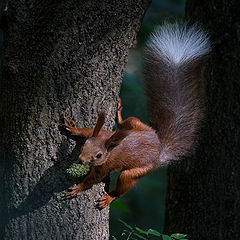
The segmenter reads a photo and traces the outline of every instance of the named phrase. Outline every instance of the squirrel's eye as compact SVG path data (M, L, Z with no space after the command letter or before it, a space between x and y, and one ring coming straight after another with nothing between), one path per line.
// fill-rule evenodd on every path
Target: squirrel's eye
M102 154L100 153L99 152L96 156L96 158L99 158L97 159L101 158Z

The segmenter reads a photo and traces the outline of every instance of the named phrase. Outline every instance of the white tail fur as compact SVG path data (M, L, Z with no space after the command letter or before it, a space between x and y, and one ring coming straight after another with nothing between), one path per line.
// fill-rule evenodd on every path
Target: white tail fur
M181 25L177 23L173 25L167 24L161 27L156 29L148 41L147 45L148 51L155 52L153 53L159 54L159 57L169 63L180 64L184 63L188 61L191 61L199 57L206 55L210 52L211 46L210 48L209 38L207 34L201 27L196 24L191 26L187 26L187 24Z
M165 164L187 154L189 150L193 148L200 123L203 117L204 108L203 105L203 83L202 74L205 56L210 52L210 43L209 38L205 31L197 25L188 26L187 24L180 25L178 24L173 25L165 24L164 26L156 30L151 36L147 44L146 57L144 63L145 83L148 103L149 115L152 123L152 127L157 131L159 137L161 150L160 163Z

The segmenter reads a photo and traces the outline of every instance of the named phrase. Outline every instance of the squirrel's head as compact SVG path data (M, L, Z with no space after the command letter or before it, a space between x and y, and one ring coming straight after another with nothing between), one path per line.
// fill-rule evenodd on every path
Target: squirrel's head
M97 137L92 137L88 139L87 139L85 143L82 148L82 151L80 155L80 160L85 164L91 164L95 166L98 166L104 164L107 159L107 154L108 152L102 139L101 139Z
M106 149L105 145L104 140L100 138L99 133L105 121L105 115L102 111L98 116L98 119L96 125L94 129L93 134L90 138L88 138L82 148L82 150L80 156L80 160L85 164L91 164L95 166L102 165L106 160L107 149Z
M112 136L110 138L106 139L103 134L99 134L100 131L105 121L105 115L102 111L98 116L98 119L96 125L94 129L93 134L90 138L88 138L82 148L81 154L80 155L80 159L83 163L84 164L90 164L94 166L99 166L103 164L107 161L107 156L109 152L113 150L128 134L128 131L122 131L124 130L114 132Z

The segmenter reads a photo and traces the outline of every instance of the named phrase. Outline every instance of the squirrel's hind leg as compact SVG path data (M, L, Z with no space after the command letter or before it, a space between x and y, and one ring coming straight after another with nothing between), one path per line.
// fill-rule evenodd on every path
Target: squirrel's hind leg
M123 108L121 104L121 99L120 97L118 101L117 116L117 122L118 128L122 123L123 122L121 113Z
M98 207L103 208L107 206L113 201L120 197L121 196L129 190L134 187L138 180L142 177L146 175L154 169L155 168L149 167L151 166L148 166L144 167L140 167L122 171L119 176L117 182L116 189L110 193L108 194L107 192L105 196L99 199Z
M117 123L119 130L123 130L121 129L128 130L143 131L147 131L152 130L152 128L140 121L138 118L134 117L130 117L124 120L123 121L121 113L123 108L121 104L121 99L119 98L118 102L117 119Z

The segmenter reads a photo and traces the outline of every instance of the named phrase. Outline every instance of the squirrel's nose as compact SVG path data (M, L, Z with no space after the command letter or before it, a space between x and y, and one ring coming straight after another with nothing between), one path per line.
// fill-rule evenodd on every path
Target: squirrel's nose
M79 157L80 162L84 163L82 164L87 164L91 162L87 157L83 156L82 155L81 153Z
M84 160L84 158L81 154L79 157L80 162L82 163L86 162Z

